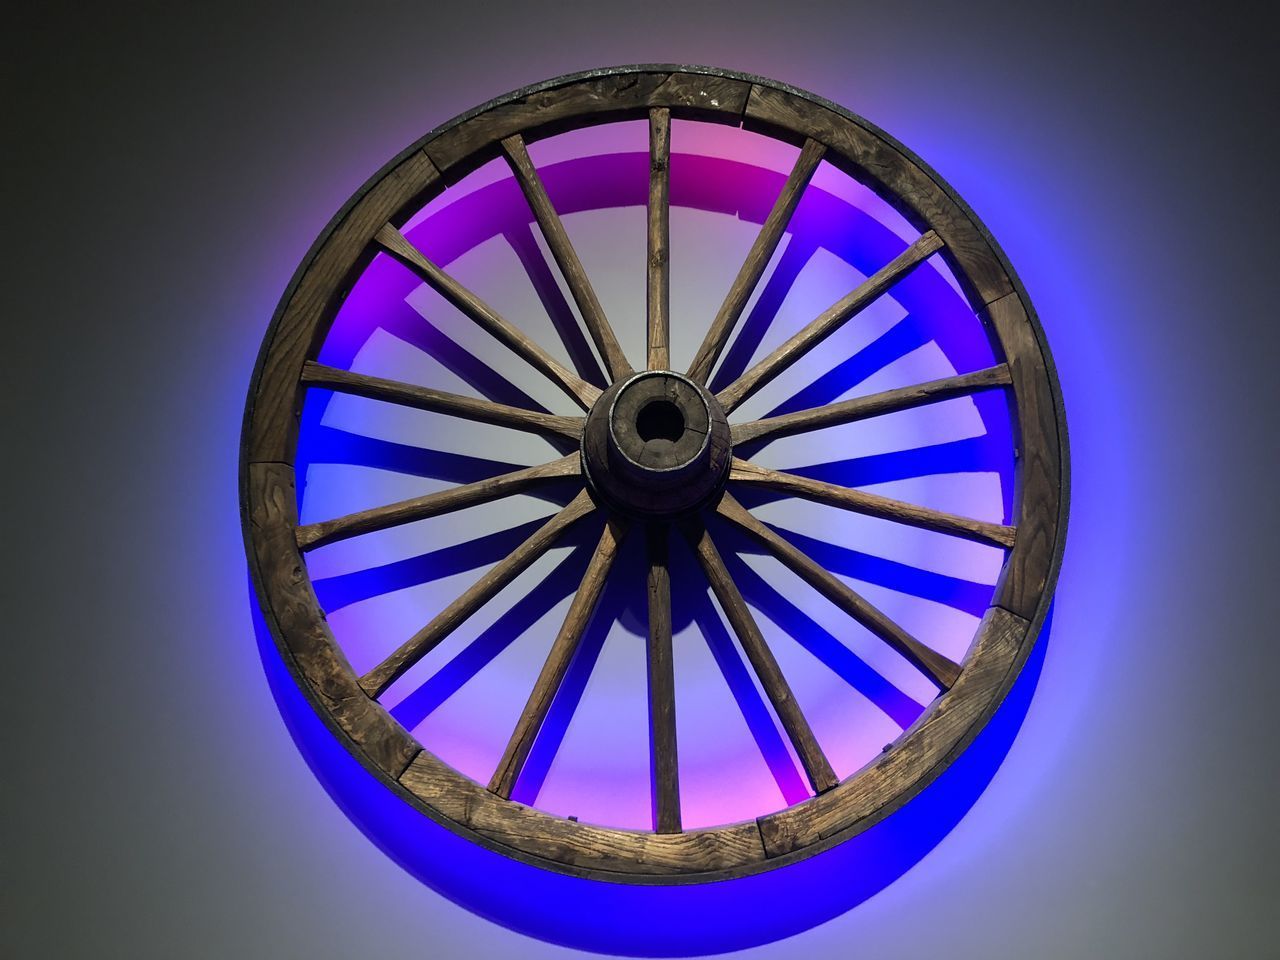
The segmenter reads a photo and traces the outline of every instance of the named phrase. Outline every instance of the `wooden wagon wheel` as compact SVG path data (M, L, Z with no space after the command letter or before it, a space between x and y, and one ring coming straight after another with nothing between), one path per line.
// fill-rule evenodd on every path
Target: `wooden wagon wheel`
M1032 646L1050 601L1065 530L1066 449L1061 404L1044 339L1013 272L973 213L912 154L866 122L826 101L758 77L694 67L641 66L562 77L495 100L435 130L379 172L334 219L296 273L266 336L249 395L242 444L242 506L249 565L266 620L301 688L346 746L387 785L423 812L477 843L552 869L622 882L671 883L716 880L765 870L812 855L871 826L914 796L961 752L999 705ZM648 550L649 676L657 822L653 832L614 829L561 818L510 800L512 789L603 589L622 539L645 536ZM386 688L586 516L600 511L607 519L585 575L490 782L477 784L427 752L377 701ZM806 773L815 796L759 819L713 829L681 830L677 764L668 552L681 539L690 546ZM931 679L939 693L923 714L881 757L842 781L837 778L703 521L712 513L737 528ZM379 665L359 677L338 648L312 587L302 555L325 544L502 498L565 477L579 480L579 494ZM579 448L552 462L323 522L298 525L294 467L302 399L314 386L572 441ZM992 389L1007 391L1015 415L1016 479L1012 526L982 522L759 466L735 456L735 447L767 437L800 433ZM957 663L922 643L738 503L734 488L756 487L1005 549L1003 570L966 656ZM677 371L668 350L668 164L672 117L740 125L801 146L800 155L692 362ZM429 199L497 155L506 157L612 381L603 391L579 377L409 243L398 228ZM319 365L317 353L347 291L378 252L388 253L571 398L585 416L553 415ZM941 252L987 329L998 363L985 369L764 419L730 422L739 405L935 252ZM877 190L922 233L906 250L716 394L705 385L821 160ZM635 368L622 349L526 149L527 142L574 128L647 116L650 130L647 285L647 354Z

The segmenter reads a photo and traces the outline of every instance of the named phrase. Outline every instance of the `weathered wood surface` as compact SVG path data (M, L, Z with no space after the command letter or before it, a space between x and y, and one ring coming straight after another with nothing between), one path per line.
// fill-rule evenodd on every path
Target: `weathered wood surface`
M391 224L386 224L378 232L375 239L386 251L411 269L449 302L488 333L554 382L584 409L589 409L601 391L563 366L530 338L504 318L485 302L428 259Z
M757 676L777 716L795 749L811 785L816 793L827 791L839 782L746 603L727 569L709 533L701 526L688 526L684 532L705 573L715 595Z
M959 676L960 667L948 658L923 644L840 580L747 511L727 492L717 506L717 512L749 534L768 549L770 553L833 603L884 641L924 673L943 690L951 687Z
M899 807L942 770L996 709L1031 644L1030 627L1043 608L1060 549L1066 439L1058 434L1056 393L1034 327L1001 260L976 219L924 166L864 124L815 101L762 82L665 68L635 69L561 83L492 105L427 142L361 193L322 241L282 305L254 382L243 443L247 543L269 624L313 703L373 767L399 782L457 827L536 862L614 880L676 876L721 879L767 868L766 856L785 863L863 829ZM933 230L945 245L941 251L997 340L1007 363L985 371L775 418L735 427L734 442L763 439L918 405L988 385L1012 385L1017 405L1019 448L1013 548L963 673L949 661L954 683L880 761L808 801L755 822L714 830L653 834L611 830L552 817L500 798L432 758L369 697L336 646L312 592L298 550L292 463L308 358L313 358L342 295L382 241L446 179L451 182L502 151L501 140L517 135L520 143L554 131L610 119L647 117L654 107L669 108L673 117L701 116L775 133L845 170L865 178L923 231ZM779 559L848 603L829 576L794 548L743 510L750 531ZM530 539L550 541L593 508L585 493ZM780 196L752 251L769 262L768 231L783 232L795 197ZM726 337L739 316L759 278L746 263L721 312L734 313ZM534 363L586 408L599 393L552 360L561 372ZM481 583L456 602L479 605L502 588ZM534 206L536 173L520 182ZM497 567L524 561L525 544ZM808 177L798 162L787 186ZM711 372L718 352L708 358L694 358ZM463 609L461 619L443 623L444 635L472 611ZM551 428L553 442L568 434Z
M1017 539L997 585L993 602L1028 620L1033 619L1048 584L1057 550L1062 482L1062 466L1056 412L1043 356L1020 298L1012 294L990 305L988 313L1003 346L1015 393L1018 443L1016 479L1013 515L1018 527Z
M375 767L395 779L420 749L417 741L366 695L332 635L293 539L297 519L294 468L282 463L256 463L249 466L248 479L251 509L248 521L251 526L254 561L264 594L272 600L264 611L275 634L286 639L287 657L292 659L314 703L341 730Z
M594 511L595 507L588 493L584 490L567 506L551 518L510 554L496 564L472 586L390 656L361 679L360 684L370 697L377 697L455 629L549 549L570 526Z
M656 829L658 833L678 833L681 829L681 819L675 697L670 573L669 568L669 529L664 525L654 524L647 531L648 568L647 581L648 613L648 675L654 805L656 810Z
M554 461L410 499L357 512L330 520L299 526L296 537L299 548L306 551L356 536L436 516L510 496L530 489L541 484L581 474L581 454L574 453Z
M556 263L565 279L589 334L599 353L611 378L615 380L630 374L632 369L606 317L602 306L563 225L529 156L522 136L515 134L501 141L503 150L535 217Z
M775 377L836 331L847 321L940 248L942 243L937 234L930 230L909 246L906 250L752 367L716 396L727 414Z
M671 125L669 108L656 108L650 111L649 136L650 182L647 206L647 274L646 294L647 316L647 369L652 370L670 369L669 341L669 269L670 143Z
M290 295L270 333L270 345L263 356L253 392L243 444L245 462L294 462L301 395L298 380L304 361L313 356L329 325L344 292L359 269L372 258L371 241L378 229L439 187L439 174L423 152L414 152L363 195L325 238Z
M309 386L322 387L344 393L495 425L556 437L564 437L575 441L581 438L584 418L550 414L352 372L308 361L304 365L300 381Z
M975 372L944 378L903 388L897 388L822 406L734 425L731 430L733 442L739 444L769 438L781 437L848 423L971 394L983 390L1011 384L1008 368L1004 363Z
M888 753L834 789L808 802L758 819L769 857L787 855L846 831L869 828L929 783L967 744L995 710L1010 682L1028 627L1027 621L994 606L986 613L965 669L953 687L939 698L929 710Z
M951 261L961 283L980 306L1012 292L1012 283L977 223L927 171L882 137L861 124L807 98L758 83L752 87L743 122L750 129L763 130L789 138L811 137L828 145L827 160L858 177L865 177L921 230L932 229L942 238L945 246L944 256Z
M676 116L738 123L745 105L751 84L734 78L678 71L622 73L573 81L496 105L446 131L423 148L436 166L451 182L488 160L496 151L498 142L519 132L529 141L567 128L643 116L653 107L668 107Z
M690 378L701 384L705 384L743 311L773 255L825 151L825 147L816 140L808 138L770 213L766 219L687 372Z
M558 864L623 880L629 877L745 872L764 861L764 850L754 821L716 829L667 834L618 830L555 817L515 802L503 800L423 751L400 777L400 783L418 798L455 823L505 847Z
M503 799L509 798L525 762L594 612L627 527L626 521L610 520L606 525L593 555L547 658L490 782L488 789Z
M962 538L976 542L1006 548L1012 547L1016 532L1014 527L971 519L896 500L871 493L758 466L735 457L731 465L730 480L747 483L858 513Z
M642 519L661 521L696 508L713 497L723 485L730 458L731 444L727 421L705 389L671 371L645 371L609 387L586 420L582 446L585 467L593 488L605 503L627 515ZM677 440L646 439L640 431L640 415L655 402L667 402L679 412L684 427Z

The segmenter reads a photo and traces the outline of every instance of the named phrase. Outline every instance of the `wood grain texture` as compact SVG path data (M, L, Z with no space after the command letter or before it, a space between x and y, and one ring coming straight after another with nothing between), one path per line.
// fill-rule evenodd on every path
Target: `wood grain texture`
M611 378L617 380L630 374L632 370L610 325L594 289L559 217L529 156L522 135L516 134L501 140L503 151L541 230L556 263L565 279L589 334L599 353Z
M933 229L943 239L946 256L963 286L977 305L989 303L1012 291L1012 283L980 227L931 174L878 133L868 127L807 98L758 83L752 87L744 118L744 126L792 138L811 137L828 145L827 159L855 177L864 179L920 229Z
M630 877L705 874L720 872L731 875L745 872L764 861L764 850L754 821L718 829L665 834L620 830L554 817L518 803L503 800L423 751L404 772L399 782L415 796L453 822L507 848L606 879L624 880Z
M584 469L594 493L608 506L634 518L664 522L674 516L696 510L722 487L729 465L731 443L727 421L705 389L672 371L643 371L608 388L586 419L582 445ZM643 436L639 424L641 413L653 402L668 403L678 411L684 427L678 439L654 443Z
M436 166L452 182L491 158L502 139L519 132L528 141L570 128L645 116L651 107L666 107L679 117L738 123L751 86L742 80L705 74L662 70L654 72L632 72L576 80L496 105L446 131L423 148Z
M374 767L393 779L399 776L421 747L378 703L369 700L331 633L294 542L297 502L293 467L278 463L256 463L249 466L248 481L253 506L249 518L253 547L251 559L266 595L272 600L263 610L275 635L287 638L286 659L291 661L315 703Z
M1013 514L1019 528L1015 544L998 582L993 602L1030 621L1046 591L1058 548L1062 479L1062 466L1056 412L1044 359L1020 298L1012 294L989 306L989 319L997 331L1011 375L1016 404L1018 448Z
M653 793L657 833L679 833L681 827L673 649L673 633L669 563L669 527L655 523L647 529L648 566L647 581L648 613L648 641L647 650Z
M700 563L716 597L797 754L814 791L819 794L834 787L839 781L830 765L737 586L727 569L709 533L701 526L688 526L683 531Z
M858 513L950 535L980 543L1006 548L1013 547L1016 528L950 514L871 493L758 466L735 457L731 465L730 480L747 483Z
M463 834L535 864L617 882L716 881L795 861L873 825L919 791L959 753L996 708L1035 639L1030 630L1046 606L1064 531L1065 437L1058 434L1058 397L1030 310L978 220L923 164L868 125L812 98L752 79L665 68L625 68L586 78L569 78L492 103L423 142L363 189L317 244L278 309L251 388L242 445L242 500L249 561L268 624L306 696L351 750L389 782L396 778L438 817ZM847 781L779 814L716 830L661 834L611 830L549 816L498 797L431 757L365 693L329 633L298 552L292 469L306 370L350 284L375 253L374 236L384 224L401 225L434 191L501 153L500 140L520 133L522 143L553 132L613 119L647 117L653 107L668 107L675 118L702 116L773 133L793 143L822 146L831 164L864 179L922 231L933 229L944 242L943 255L998 342L1018 410L1018 458L1014 546L963 672L885 756ZM932 392L929 384L832 405L842 422L932 401L956 384ZM734 443L817 428L803 411L735 429Z
M954 687L935 701L929 711L882 757L829 792L801 805L758 819L769 857L782 856L846 832L864 830L888 815L935 778L968 743L995 710L1009 684L1029 627L1026 621L994 606L984 616L973 648Z
M941 247L942 242L936 233L929 230L903 252L756 364L716 396L727 414L776 376L796 362L833 333L858 312L876 299Z
M795 210L825 151L825 147L816 140L807 139L796 162L709 329L687 372L690 378L701 384L706 383L729 337L774 253Z
M521 408L329 367L309 361L304 364L301 379L303 384L461 418L549 436L580 440L585 418L555 415Z
M955 683L961 668L949 659L920 642L840 580L747 511L727 492L717 506L717 513L735 524L762 544L771 554L834 604L889 645L929 677L941 689L948 689Z
M574 453L554 461L410 499L357 512L337 518L298 527L296 533L297 544L301 550L306 551L353 537L478 505L523 492L541 484L581 475L581 455Z
M415 151L357 200L324 239L279 310L260 361L246 419L246 434L243 440L245 462L293 462L302 394L298 381L303 362L314 355L351 280L372 256L371 239L384 224L408 207L413 207L441 186L439 174L424 153Z
M733 442L739 444L769 438L781 437L848 423L971 394L983 390L1011 384L1008 368L1004 363L975 372L944 378L903 388L897 388L823 406L734 425L731 430Z
M594 511L594 505L588 493L584 490L567 506L551 518L510 554L491 568L479 580L390 656L361 679L360 685L370 697L376 698L456 628L548 550L570 526Z
M669 242L670 172L669 168L671 123L669 108L656 108L650 111L649 134L650 179L647 206L647 270L646 293L647 319L647 370L661 370L670 369Z
M611 519L606 525L593 555L547 658L490 782L488 789L502 799L509 799L519 775L594 612L628 524L624 521Z
M386 251L411 269L456 308L557 385L584 409L589 409L601 391L563 366L530 338L497 313L494 309L429 260L394 227L388 223L379 230L375 239Z

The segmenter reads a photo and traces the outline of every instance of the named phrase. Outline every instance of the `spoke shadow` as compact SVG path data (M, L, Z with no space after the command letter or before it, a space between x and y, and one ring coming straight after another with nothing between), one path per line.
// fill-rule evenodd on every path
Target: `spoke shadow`
M580 544L539 582L456 655L389 712L406 729L411 731L558 604L577 589L591 556L590 534L598 535L598 524L584 523Z
M817 659L905 730L924 711L923 706L901 691L867 664L843 643L806 614L746 563L734 552L725 555L726 564L748 602Z
M784 469L785 472L846 487L861 487L894 481L946 474L999 472L996 443L989 434L920 447ZM787 497L770 491L757 491L752 494L753 502L761 503ZM741 483L735 487L735 495L738 488L748 486Z
M528 224L521 224L507 229L503 235L521 263L564 346L578 375L588 382L602 389L608 385L608 381L587 340L576 315L566 299Z
M379 318L379 325L390 334L430 356L487 400L547 413L546 408L513 384L503 375L450 337L406 302L401 302ZM495 351L508 349L495 341Z
M407 475L462 484L483 480L505 473L523 469L529 465L496 460L437 450L370 437L341 429L322 425L313 427L307 464L330 464L369 467ZM537 495L535 486L530 495Z
M781 307L803 269L817 252L818 244L815 238L807 234L790 233L788 241L761 290L758 298L725 351L709 386L712 393L718 393L739 378L748 367L751 359L764 336L774 322Z
M773 524L765 524L829 572L886 588L905 595L936 602L978 617L985 613L994 592L994 586L957 578L868 554L791 531ZM738 552L769 556L766 550L728 523L721 523L717 531L718 540L723 527L723 540Z
M511 795L511 800L531 805L535 803L571 723L610 631L626 601L626 593L644 580L638 561L643 558L643 536L627 536L620 548L599 600L531 748Z
M770 708L755 685L749 669L711 599L705 576L697 566L688 549L673 549L670 555L673 608L683 607L700 630L732 694L765 762L788 806L801 802L812 795L784 740Z
M995 473L999 475L1003 523L1010 523L1013 513L1013 484L1001 462L1002 455L1008 460L1005 439L989 433L979 436L909 449L783 469L784 472L849 488L857 488L895 481L959 473ZM787 494L748 483L739 483L732 486L734 495L748 509L792 498ZM748 459L760 447L742 444L738 455ZM1003 398L993 393L979 400L1004 404Z
M484 399L537 412L549 412L547 407L513 384L504 376L464 348L407 305L403 304L416 323L406 316L396 320L389 317L382 322L384 329L407 344L430 355L470 386ZM543 440L556 450L563 454L576 448L576 442L564 437L542 436Z
M322 609L330 614L358 602L446 578L450 576L496 563L508 555L550 519L545 517L529 521L511 528L412 557L353 572L315 580L313 585ZM565 533L559 542L573 544L582 542L581 523Z
M765 417L771 417L830 404L882 369L933 340L928 321L916 314L910 314L869 344L836 365L786 400L769 410Z
M819 249L827 251L869 277L907 248L908 242L865 213L826 192L811 186L807 189L788 228L789 242L767 279L755 306L736 334L712 382L714 393L726 388L749 368L751 356L772 324L798 276ZM882 296L891 297L909 311L906 319L923 326L924 343L935 338L947 342L949 355L955 351L954 361L977 361L989 350L966 343L952 331L960 327L946 322L952 317L973 318L968 305L927 262L895 282ZM820 379L826 387L843 383L835 397L857 383L848 379L855 367L847 371L833 370ZM802 406L790 407L796 397L784 404L794 410L831 401L801 400ZM920 318L927 313L935 316L929 324ZM876 372L874 368L858 379ZM813 392L821 396L822 387Z
M484 399L539 412L548 412L546 408L510 382L493 368L458 344L404 301L396 301L379 312L378 326L407 345L428 354L470 386ZM360 448L356 435L325 425L322 419L335 392L311 387L303 406L296 463L300 477L305 475L305 466L314 463L348 461L331 459L335 456L351 456L350 450ZM414 457L412 446L362 438L367 448L381 443L384 458L391 446L403 448L399 459L408 464L418 463L421 458ZM562 455L576 449L577 444L568 438L543 437L550 447ZM415 469L400 470L397 466L377 462L362 464L430 476ZM492 473L472 478L484 479ZM437 454L458 457L462 455Z

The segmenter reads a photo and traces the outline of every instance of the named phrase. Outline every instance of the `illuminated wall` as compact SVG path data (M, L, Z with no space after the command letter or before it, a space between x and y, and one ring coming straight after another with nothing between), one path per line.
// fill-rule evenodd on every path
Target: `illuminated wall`
M767 942L827 919L877 891L932 847L972 803L1007 749L1034 687L1034 669L1006 714L965 765L889 823L817 862L764 877L694 889L638 889L546 876L437 836L366 783L358 765L327 760L323 734L297 737L331 791L368 834L424 881L479 912L555 942L629 954L699 954ZM608 588L512 795L560 816L622 828L653 830L642 554L625 546ZM434 754L478 782L488 781L583 569L598 523L572 535L390 687L381 702ZM692 559L677 549L673 574L682 813L686 830L772 814L813 794ZM358 674L372 669L496 560L508 553L574 491L561 487L348 540L308 555L307 565L334 634ZM734 572L838 776L845 778L877 759L937 694L932 684L865 630L816 597L742 539L720 529ZM298 461L302 523L315 522L546 461L564 452L546 439L312 388L303 412ZM1013 445L1005 393L998 389L742 450L758 463L988 521L1011 522ZM1004 551L890 523L743 491L746 502L912 633L953 660L961 661L993 592ZM733 419L751 420L988 367L995 362L986 334L941 258L935 255L748 402ZM574 412L552 385L495 344L402 265L382 254L354 284L319 354L322 364L566 415ZM672 131L672 357L676 367L688 364L799 150L741 129L678 120ZM587 379L606 384L505 163L493 161L434 200L403 227L411 242ZM814 178L710 385L719 390L920 237L919 232L866 187L824 164ZM534 143L532 155L626 350L642 357L647 123L608 124ZM506 873L527 894L517 902L476 894L459 860L477 877ZM296 730L314 728L279 694ZM582 912L611 919L582 928ZM761 908L769 902L792 905L777 915Z
M563 958L569 951L489 922L432 891L372 843L316 780L280 719L254 638L239 529L235 459L248 372L281 289L330 214L389 156L459 110L531 81L588 66L662 59L707 62L778 77L847 105L909 145L957 189L997 237L1028 289L1052 346L1069 412L1073 474L1071 532L1040 681L1006 759L968 813L924 858L885 889L826 923L746 957L1266 957L1277 847L1269 703L1280 663L1274 583L1276 350L1271 36L1228 11L1135 5L744 3L698 5L312 5L307 9L23 7L13 12L6 79L8 416L9 656L4 918L0 949L6 956ZM488 892L518 900L519 884Z

